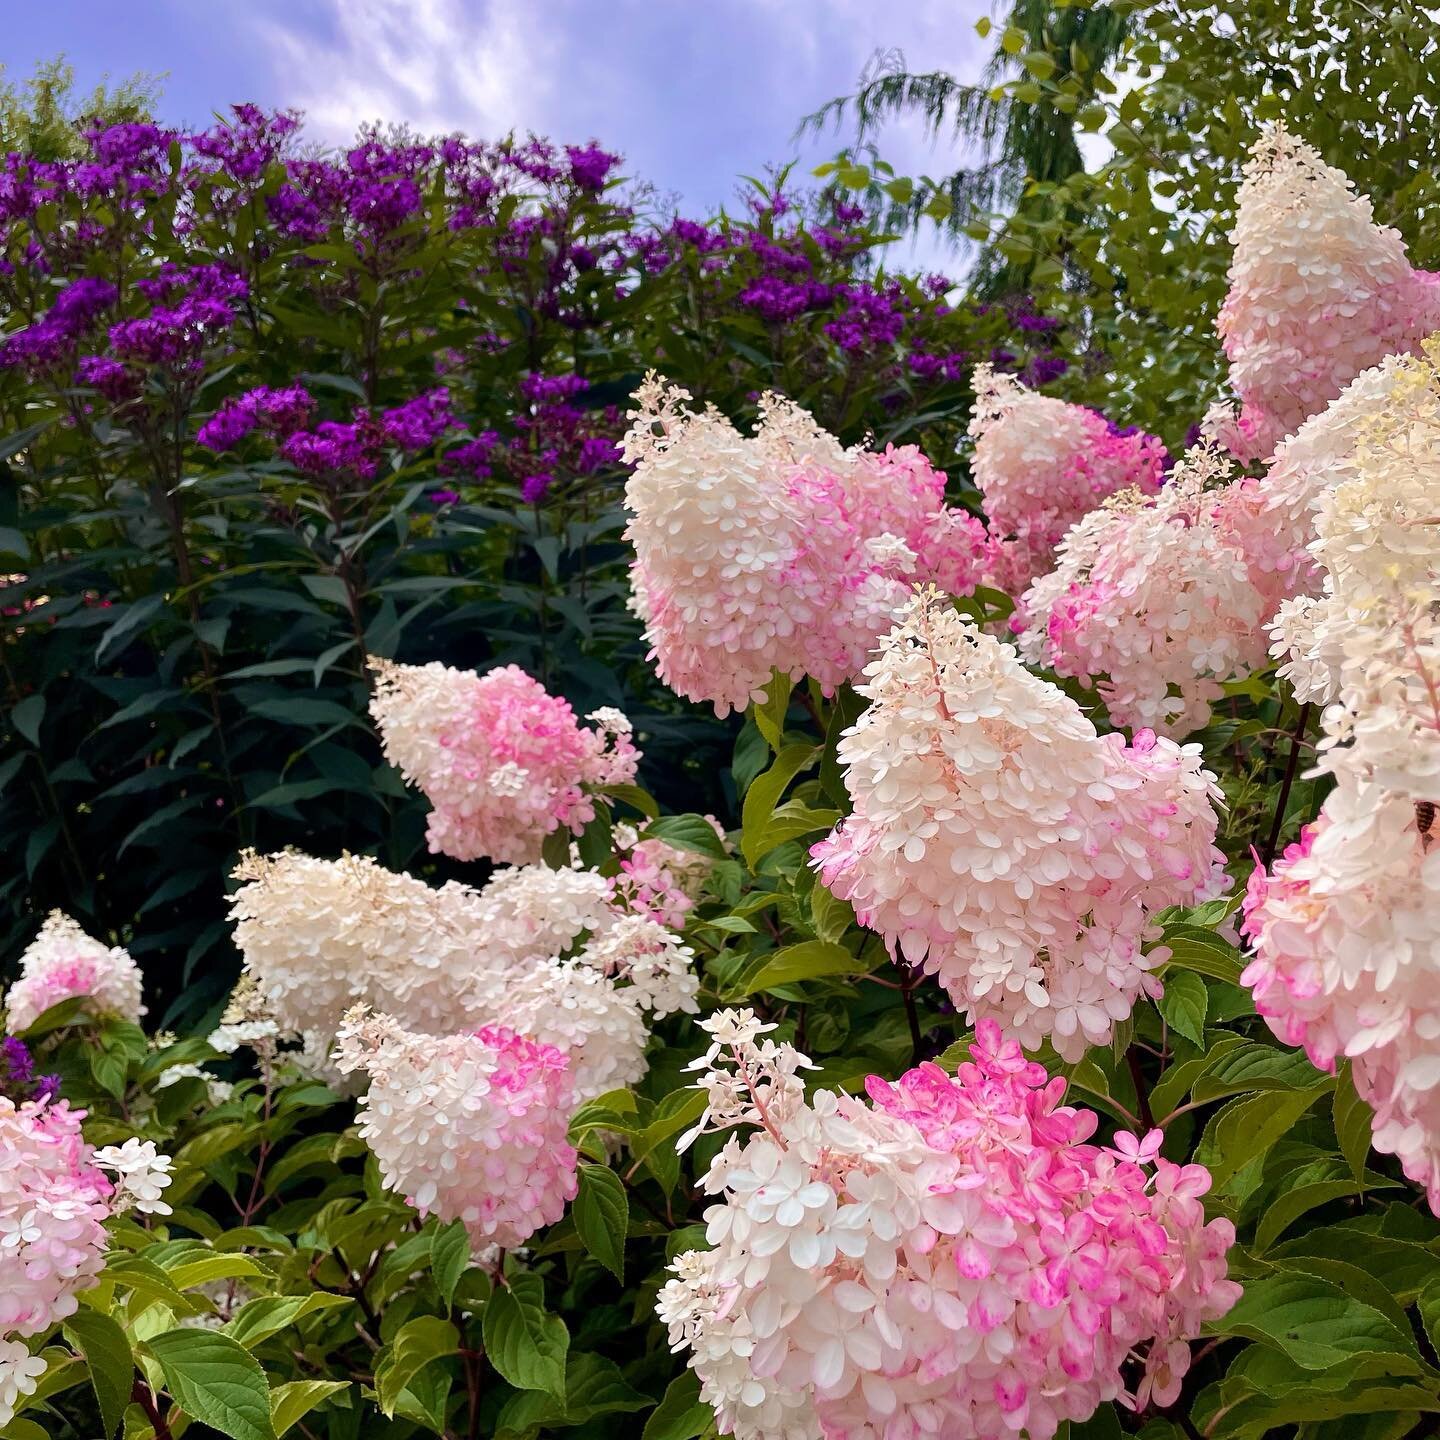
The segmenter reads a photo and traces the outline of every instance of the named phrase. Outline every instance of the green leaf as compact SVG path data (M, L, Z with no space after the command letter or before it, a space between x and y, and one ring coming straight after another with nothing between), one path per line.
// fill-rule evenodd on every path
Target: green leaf
M1309 1211L1332 1201L1363 1192L1363 1185L1351 1180L1334 1180L1301 1185L1284 1193L1268 1209L1257 1226L1253 1249L1258 1254L1268 1249L1290 1225Z
M1381 1312L1348 1295L1340 1286L1311 1275L1280 1273L1249 1281L1234 1308L1212 1327L1215 1333L1245 1337L1275 1347L1306 1370L1322 1371L1359 1355L1383 1355L1394 1374L1418 1374L1424 1369L1414 1354L1414 1338L1399 1332L1393 1322Z
M714 1418L713 1409L699 1399L699 1381L694 1372L687 1369L669 1385L662 1400L646 1421L641 1440L695 1440L709 1430Z
M132 1387L135 1365L130 1343L124 1331L110 1316L89 1308L81 1308L64 1324L64 1334L71 1344L84 1356L97 1400L106 1437L113 1436L122 1424Z
M397 1399L415 1376L433 1361L456 1353L460 1346L460 1337L455 1327L447 1321L434 1316L421 1316L407 1322L398 1332L376 1367L375 1386L378 1401L385 1416L394 1418Z
M46 701L44 695L36 694L28 697L15 704L10 712L10 719L16 730L37 749L40 744L40 729L46 709Z
M828 942L837 942L855 922L854 910L850 903L834 895L817 881L810 893L810 904L813 927L818 938Z
M331 1396L348 1388L348 1381L298 1380L279 1384L270 1391L271 1419L276 1436L282 1436L302 1418Z
M447 1305L452 1305L456 1288L471 1263L471 1241L463 1221L457 1220L448 1225L436 1230L431 1241L431 1272L438 1291Z
M220 1253L186 1260L182 1263L163 1266L173 1284L182 1291L224 1279L247 1277L269 1277L269 1271L248 1256L236 1253Z
M533 1390L519 1392L506 1402L496 1422L495 1433L500 1438L534 1435L536 1427L577 1426L599 1415L637 1411L647 1408L652 1401L631 1386L613 1361L592 1352L569 1356L566 1380L566 1392L563 1402L547 1394Z
M229 1336L200 1329L177 1329L147 1339L146 1348L161 1367L168 1392L185 1413L234 1440L276 1440L271 1420L268 1388L263 1371L255 1358Z
M650 822L641 833L641 839L658 839L678 849L686 850L723 860L726 856L724 845L712 824L703 816L691 813L660 817Z
M793 687L793 681L789 675L781 675L777 669L772 675L767 687L765 701L753 703L752 711L756 725L772 750L779 751L782 747L785 720Z
M764 852L760 848L764 833L785 790L798 774L814 762L818 747L802 744L786 745L779 751L772 766L753 781L746 793L742 811L742 853L752 868Z
M1330 1090L1334 1082L1328 1080L1305 1090L1255 1095L1233 1101L1212 1118L1196 1151L1195 1161L1210 1168L1213 1189L1218 1192L1240 1170L1266 1154L1274 1145L1319 1098Z
M519 1272L509 1277L508 1285L498 1286L485 1308L482 1333L487 1354L499 1375L520 1389L541 1390L563 1401L569 1333L562 1319L546 1312L542 1277L529 1272Z
M658 805L653 796L637 785L615 783L599 787L600 793L622 802L628 804L651 820L658 818L659 814Z
M832 975L859 973L866 968L845 947L833 942L812 940L785 947L766 956L758 969L744 979L740 993L730 998L736 998L781 985Z
M302 1296L265 1296L248 1301L224 1327L223 1332L247 1349L253 1349L256 1345L296 1323L306 1315L354 1303L349 1297L318 1291Z
M1157 1007L1169 1026L1197 1046L1204 1047L1204 1030L1208 1006L1208 993L1204 982L1198 975L1181 970L1166 977L1163 993L1157 1003Z
M1371 1143L1373 1116L1370 1106L1358 1096L1354 1083L1351 1065L1346 1061L1339 1073L1333 1101L1333 1118L1340 1149L1358 1186L1362 1184Z
M578 1192L572 1208L576 1229L587 1250L623 1282L625 1243L628 1229L629 1203L622 1182L609 1167L592 1164L580 1164Z
M1193 926L1167 927L1162 943L1170 952L1165 969L1190 970L1202 975L1237 985L1244 966L1237 949L1214 934Z

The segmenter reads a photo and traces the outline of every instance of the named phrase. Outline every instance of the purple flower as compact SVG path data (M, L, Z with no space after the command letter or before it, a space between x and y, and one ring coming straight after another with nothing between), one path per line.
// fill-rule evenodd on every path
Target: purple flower
M56 1074L40 1076L35 1083L35 1087L32 1098L38 1102L45 1103L53 1100L59 1095L61 1087L61 1077Z
M525 476L521 485L521 495L524 502L530 504L538 504L554 482L554 475L547 473L537 473Z
M569 159L571 180L581 189L597 193L604 188L611 170L620 163L620 156L602 150L594 141L583 147L571 145L565 148Z
M1054 353L1046 352L1032 358L1026 368L1025 375L1026 383L1034 387L1042 386L1064 375L1070 366L1068 360Z
M6 1036L0 1043L0 1088L11 1093L15 1088L27 1086L33 1078L34 1070L33 1058L24 1043L17 1038Z
M416 396L401 406L383 412L380 421L381 430L386 440L403 450L418 451L430 447L456 421L449 407L449 391L443 386Z
M440 473L446 475L467 475L476 479L489 477L492 473L491 460L493 451L500 445L500 436L495 431L482 431L473 440L454 447L447 451L441 459L439 467Z
M221 407L200 429L197 435L198 443L215 452L231 449L262 423L283 436L306 424L313 407L313 398L301 384L282 388L259 387L224 402Z
M578 375L549 376L533 374L523 378L520 383L520 392L525 399L537 404L546 404L577 397L590 389L590 383Z
M365 478L374 477L377 461L360 425L323 421L312 431L298 431L287 437L280 447L280 454L304 474L318 477L341 472L351 472Z
M31 326L7 338L0 346L0 368L23 366L31 373L56 363L71 354L77 341L102 311L115 303L118 293L113 285L94 277L80 277L58 293L50 309Z
M593 474L603 469L619 465L621 458L621 451L618 445L610 439L600 436L588 436L581 443L578 464L579 471L584 474Z
M451 505L457 503L461 498L459 492L450 489L440 488L427 492L426 498L432 503L438 505Z
M137 380L122 362L103 356L86 356L79 359L76 375L78 383L92 387L114 404L133 398L137 392Z

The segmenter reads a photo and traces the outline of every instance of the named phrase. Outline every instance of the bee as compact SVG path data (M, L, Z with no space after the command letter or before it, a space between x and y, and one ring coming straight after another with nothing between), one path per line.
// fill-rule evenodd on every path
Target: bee
M1429 833L1434 822L1437 802L1426 800L1415 802L1415 808L1417 827L1421 837Z

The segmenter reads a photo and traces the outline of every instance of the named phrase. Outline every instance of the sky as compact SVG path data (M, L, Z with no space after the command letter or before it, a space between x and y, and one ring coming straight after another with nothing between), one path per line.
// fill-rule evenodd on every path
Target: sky
M697 219L735 203L738 176L798 158L802 173L832 156L850 133L795 141L796 122L834 96L849 93L878 54L899 54L911 70L943 69L974 80L988 53L973 27L991 0L143 0L123 7L111 0L47 0L10 6L0 53L9 80L25 77L38 62L64 54L83 89L142 70L163 75L160 119L179 126L206 124L213 112L239 100L305 110L310 132L327 141L344 141L366 119L403 120L426 132L461 130L483 138L526 129L564 141L597 140L627 156L626 173L650 181ZM958 165L952 138L931 139L914 121L893 124L882 137L882 152L901 174L946 174ZM934 246L922 240L912 259L931 260Z

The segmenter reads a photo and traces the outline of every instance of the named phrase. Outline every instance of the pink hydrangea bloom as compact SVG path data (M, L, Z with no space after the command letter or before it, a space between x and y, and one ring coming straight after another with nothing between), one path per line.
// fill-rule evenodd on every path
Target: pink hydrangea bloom
M984 546L976 523L943 505L943 479L912 447L880 454L844 450L801 409L774 396L764 397L756 435L744 438L713 409L697 414L686 408L688 394L651 376L637 393L624 454L635 470L625 489L634 549L632 606L643 621L661 679L686 698L712 703L721 716L763 697L773 672L815 678L827 694L855 675L907 592L907 580L928 574L957 591L974 586L973 557Z
M1425 335L1440 325L1440 276L1413 269L1398 231L1375 223L1370 200L1354 193L1351 180L1278 123L1262 133L1247 164L1238 199L1229 290L1217 326L1230 367L1230 383L1243 404L1238 423L1226 438L1242 460L1267 457L1279 442L1336 397L1361 372L1390 354L1414 350Z
M1162 442L1139 429L1119 430L1096 411L1027 390L1013 377L996 371L987 363L977 367L973 381L977 401L968 431L975 442L971 471L982 496L992 542L987 582L1017 598L1035 576L1048 570L1056 547L1068 528L1115 491L1132 488L1151 494L1159 488L1167 456Z
M722 1433L745 1440L877 1440L893 1436L980 1440L1018 1434L1048 1440L1066 1420L1085 1420L1103 1402L1171 1404L1190 1362L1188 1341L1233 1305L1241 1288L1225 1277L1234 1228L1223 1218L1206 1224L1201 1199L1211 1183L1206 1169L1158 1158L1158 1135L1108 1148L1091 1144L1097 1116L1061 1104L1066 1083L1029 1062L993 1021L981 1021L970 1060L953 1077L930 1063L892 1083L870 1077L870 1100L819 1091L806 1100L797 1075L804 1057L760 1037L767 1028L745 1012L723 1012L705 1023L718 1042L702 1060L713 1128L743 1123L761 1128L725 1143L702 1184L718 1201L706 1211L708 1251L679 1255L656 1305L675 1350L686 1350ZM1133 1356L1144 1357L1135 1391L1130 1394L1123 1368Z
M1020 603L1024 619L1018 647L1027 661L1096 686L1115 725L1144 726L1181 737L1205 726L1226 682L1264 666L1268 649L1263 624L1273 613L1287 584L1281 572L1256 569L1235 536L1229 489L1209 488L1226 478L1227 466L1217 450L1204 445L1188 453L1162 491L1152 498L1125 491L1086 516L1061 541L1054 569L1034 582Z
M372 661L377 680L370 706L387 756L433 805L428 826L430 850L463 860L486 858L517 865L539 860L544 837L562 825L578 835L595 814L586 786L633 782L639 758L626 717L611 709L594 712L597 729L580 727L568 702L553 695L516 665L498 667L480 675L433 662L419 667Z
M956 1004L975 1017L996 1019L1029 1047L1049 1036L1061 1056L1078 1059L1087 1045L1107 1042L1138 996L1161 992L1152 971L1166 952L1144 951L1154 910L1207 898L1223 890L1223 858L1214 847L1217 790L1195 746L1183 747L1140 731L1131 747L1116 733L1102 738L1071 699L1021 666L1013 650L968 624L932 593L919 595L884 642L859 691L872 703L840 741L839 755L854 810L811 854L826 888L854 904L859 921L881 933L894 954L937 975Z
M506 1026L488 1025L474 1032L439 1038L408 1033L387 1017L370 1015L362 1006L348 1016L339 1037L339 1060L344 1071L365 1070L371 1083L360 1105L360 1133L376 1155L386 1187L402 1194L422 1214L464 1222L477 1249L491 1244L513 1249L540 1228L559 1220L577 1191L577 1154L566 1138L573 1100L569 1061L559 1049L518 1035Z
M1268 872L1255 869L1244 904L1244 927L1256 954L1241 979L1253 992L1257 1010L1284 1043L1303 1046L1314 1064L1332 1072L1339 1057L1350 1057L1356 1091L1374 1108L1374 1148L1398 1156L1409 1179L1426 1188L1432 1210L1440 1216L1440 1000L1433 978L1440 969L1440 835L1421 833L1414 804L1408 797L1349 782L1332 791L1318 819Z
M639 839L633 827L621 824L614 828L613 841L619 860L620 873L611 881L618 902L639 914L651 916L662 924L679 930L683 925L685 916L692 908L713 866L711 858L695 851L680 849L656 838ZM705 816L722 845L728 846L723 828L713 816Z
M107 946L89 937L74 920L57 910L49 914L36 938L20 956L20 977L5 995L6 1026L13 1034L23 1031L51 1007L71 998L83 999L83 1013L94 1018L117 1018L134 1022L145 1014L140 970L125 948Z

